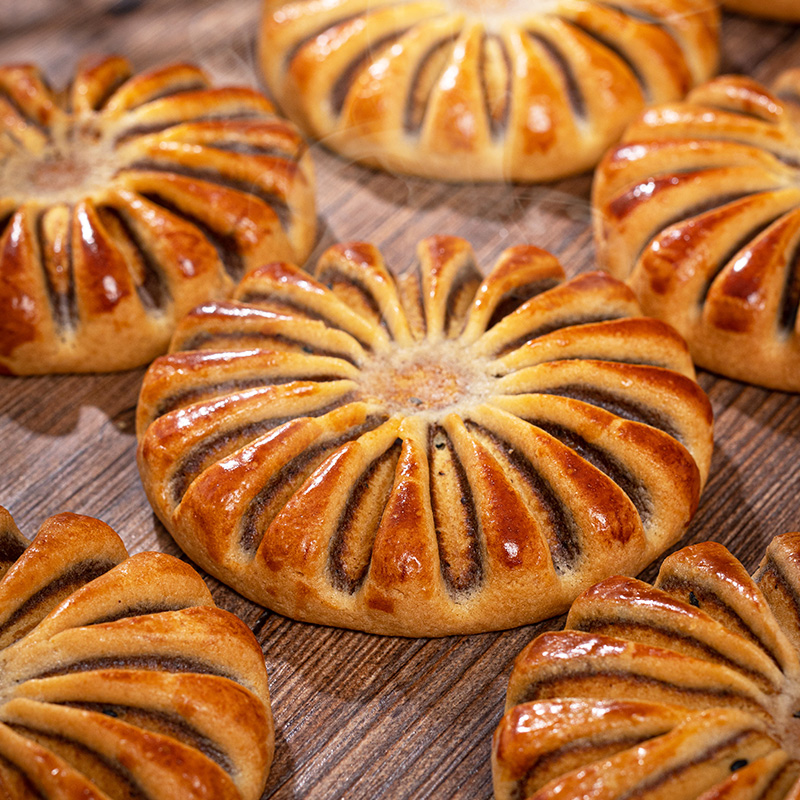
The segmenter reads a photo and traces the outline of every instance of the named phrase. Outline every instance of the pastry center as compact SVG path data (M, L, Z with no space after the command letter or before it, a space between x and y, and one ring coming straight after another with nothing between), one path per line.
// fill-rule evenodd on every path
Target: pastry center
M457 343L449 342L426 343L410 347L398 347L388 353L382 352L362 369L360 383L361 395L364 400L382 405L389 413L422 414L440 418L442 412L455 410L467 401L471 404L489 396L492 382L483 360L472 357Z
M14 196L18 191L21 196L48 202L75 202L108 183L116 171L113 146L90 120L79 124L71 125L61 132L53 131L50 141L37 153L21 148L0 164L0 196Z
M490 19L496 17L518 20L533 14L553 12L559 4L559 0L447 0L454 11L461 12Z

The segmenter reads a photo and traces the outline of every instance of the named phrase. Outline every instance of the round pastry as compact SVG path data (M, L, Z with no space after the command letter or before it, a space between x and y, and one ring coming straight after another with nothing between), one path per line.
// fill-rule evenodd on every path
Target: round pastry
M237 617L216 607L200 575L181 561L165 554L143 553L129 558L120 539L107 525L95 519L67 513L48 518L30 545L4 509L0 509L0 733L0 793L3 797L96 800L108 798L216 798L228 800L258 800L264 788L274 749L274 734L263 654L251 632Z
M509 683L507 711L495 734L492 754L496 800L663 798L674 800L786 800L800 796L800 532L775 537L753 579L722 544L705 543L685 548L664 561L655 586L630 578L612 577L580 595L570 611L565 631L540 635L518 657Z
M322 255L314 278L289 264L273 263L246 276L233 302L204 304L180 324L169 355L156 360L145 377L138 407L139 465L146 492L157 514L183 549L204 568L255 601L293 618L387 634L425 636L499 629L526 623L562 612L581 590L620 569L634 574L682 535L696 507L713 448L709 400L695 382L686 344L666 324L642 318L628 287L599 271L565 282L556 258L532 246L506 250L487 278L482 279L467 241L439 235L420 242L417 265L395 280L376 248L364 243L339 244Z
M597 170L593 194L599 263L634 287L645 312L670 322L687 340L696 364L729 377L784 391L800 391L800 167L800 69L782 75L773 94L747 77L723 76L693 91L685 102L651 109L630 126L621 145L610 151Z
M676 99L715 73L718 52L716 3L694 0L500 0L265 0L261 37L261 63L266 82L284 112L312 136L348 158L384 169L450 181L541 181L589 170L619 137L626 123L646 104Z
M722 6L731 11L771 19L787 21L800 21L800 4L795 0L722 0Z
M55 95L34 65L0 67L0 373L29 374L120 370L142 365L166 350L176 320L203 300L228 296L243 272L277 258L304 261L313 245L316 226L311 162L302 139L292 125L276 117L268 100L248 87L213 88L199 68L183 63L132 76L128 61L113 56L97 62L83 61L67 91Z

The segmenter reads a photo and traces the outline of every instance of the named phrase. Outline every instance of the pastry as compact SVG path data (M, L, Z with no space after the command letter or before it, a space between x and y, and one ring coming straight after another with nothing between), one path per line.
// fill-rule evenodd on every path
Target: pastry
M722 4L724 8L731 11L770 19L786 21L800 21L800 4L795 0L723 0Z
M684 102L650 109L627 129L623 142L606 156L597 171L593 193L596 239L600 264L633 287L646 313L668 321L687 339L696 364L735 379L785 391L800 391L800 184L800 69L781 75L773 93L746 77L725 75L693 91Z
M540 635L518 657L509 682L507 711L494 736L493 763L496 800L663 798L671 800L788 800L800 794L800 532L775 537L753 579L724 546L709 542L685 548L664 561L655 585L624 577L610 578L581 595L571 608L564 631Z
M67 512L47 519L31 544L19 533L6 509L0 509L0 656L2 662L0 704L0 794L4 797L97 800L112 797L258 800L264 788L274 749L274 734L263 654L251 631L235 616L216 607L204 582L192 568L172 556L151 552L128 556L119 537L101 521Z
M266 97L246 87L213 88L199 68L183 63L134 75L124 58L83 61L69 87L57 95L33 65L0 66L0 375L123 370L144 364L166 350L176 320L208 298L228 296L243 272L273 259L305 260L314 242L315 222L312 167L303 140L291 124L277 117Z
M138 409L139 465L145 490L160 520L194 561L246 596L292 618L386 634L433 636L511 627L562 612L579 591L620 569L634 574L683 534L707 475L712 445L712 418L708 400L696 383L685 343L666 324L641 318L632 291L603 272L586 274L567 282L556 258L533 246L510 247L483 280L467 241L439 235L420 242L417 264L395 280L377 249L366 243L337 244L322 255L314 278L289 264L275 263L253 272L239 285L235 302L204 304L179 325L170 354L155 361L144 379Z
M646 104L674 100L715 73L718 53L716 4L701 0L487 0L291 0L265 0L259 53L266 82L282 110L311 136L350 159L391 171L450 181L542 181L579 173L594 166L608 147L617 141L625 126Z

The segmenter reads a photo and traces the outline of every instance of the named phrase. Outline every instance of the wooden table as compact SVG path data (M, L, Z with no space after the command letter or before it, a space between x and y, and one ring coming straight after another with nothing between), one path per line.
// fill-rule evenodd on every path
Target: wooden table
M385 638L296 623L262 609L209 578L217 604L240 615L256 633L267 657L277 729L277 751L265 798L491 797L490 736L500 717L510 665L522 646L542 630L560 627L562 618L504 633L428 640ZM148 507L134 463L133 415L143 370L112 375L0 379L0 440L4 463L0 475L0 500L30 537L45 517L65 509L100 517L121 534L131 552L152 549L180 553ZM469 237L485 267L505 246L529 241L558 254L570 276L592 266L593 259L588 207L589 175L544 187L454 186L387 176L348 164L315 145L321 232L316 254L336 240L367 239L381 247L390 263L400 270L410 262L418 239L437 232ZM80 54L87 52L120 52L142 69L172 59L196 60L220 81L258 83L253 50L259 0L5 0L0 3L0 60L38 61L56 84L66 79ZM696 518L682 544L710 539L728 544L750 569L757 565L765 542L775 533L800 529L800 396L765 391L700 372L699 380L712 399L716 417L716 446L711 476ZM723 24L723 71L744 71L768 82L787 66L800 65L800 27L757 22L729 16Z

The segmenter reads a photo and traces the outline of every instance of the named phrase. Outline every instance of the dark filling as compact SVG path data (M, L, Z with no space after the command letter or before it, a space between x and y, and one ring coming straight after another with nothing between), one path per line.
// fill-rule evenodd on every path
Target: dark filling
M430 494L440 560L441 574L450 594L455 598L466 595L479 586L483 579L484 569L479 539L480 527L475 500L465 469L444 429L439 426L431 426L429 431L428 456L430 467Z
M488 440L496 454L504 460L507 468L514 472L517 476L537 498L548 519L548 524L544 531L550 550L554 568L558 574L562 574L576 567L582 555L578 527L569 508L562 500L555 490L536 470L532 463L517 449L491 431L467 419L466 424L471 433Z
M586 103L575 73L569 61L552 41L545 36L528 30L527 35L543 48L551 62L555 65L561 75L566 91L568 100L574 115L580 119L586 119L587 115ZM635 69L628 63L632 70Z
M328 566L331 583L338 590L352 595L359 589L367 575L370 562L369 556L394 482L394 472L400 456L402 442L398 438L388 450L372 462L356 483L343 510L331 540ZM362 553L357 552L358 543L363 544Z
M589 443L572 430L548 421L526 418L527 421L557 439L606 475L624 491L635 507L645 529L651 521L654 508L652 498L647 488L625 465L609 452Z
M652 408L635 402L609 391L576 384L567 384L562 386L555 386L533 392L535 394L543 394L566 397L599 407L617 416L630 421L644 424L662 431L678 441L685 444L683 435L675 426L672 421L662 413Z

